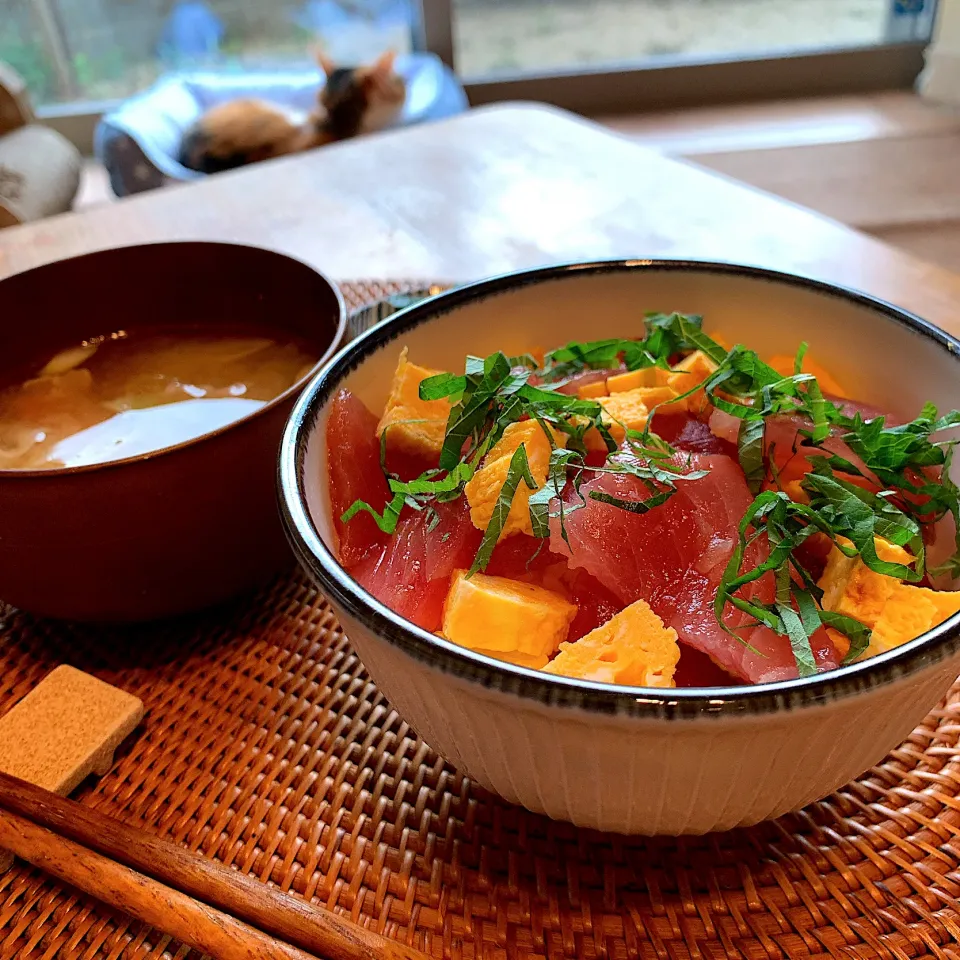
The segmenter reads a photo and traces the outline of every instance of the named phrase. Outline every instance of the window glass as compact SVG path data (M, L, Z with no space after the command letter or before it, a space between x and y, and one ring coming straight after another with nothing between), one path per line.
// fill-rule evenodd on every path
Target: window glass
M0 0L0 58L25 76L35 104L118 99L140 91L166 72L204 68L235 72L264 69L311 67L310 46L319 45L334 59L348 65L375 57L389 47L401 53L411 50L415 15L415 0L171 0Z
M649 63L662 58L707 59L865 46L930 36L934 0L453 0L453 25L456 63L462 76L474 78L603 67L618 64Z

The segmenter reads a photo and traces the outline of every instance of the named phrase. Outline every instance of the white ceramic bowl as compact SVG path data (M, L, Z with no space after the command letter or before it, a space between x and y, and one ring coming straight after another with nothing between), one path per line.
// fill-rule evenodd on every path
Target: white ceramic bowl
M948 409L960 406L960 342L919 319L869 297L796 277L748 268L709 263L636 261L563 266L520 273L459 288L398 313L348 346L307 386L288 424L281 452L280 480L286 527L300 560L332 603L344 629L377 685L422 738L460 770L512 802L578 825L625 833L658 834L700 833L746 825L783 814L824 796L878 762L920 722L960 673L960 617L885 655L815 678L749 687L660 690L619 687L556 677L494 661L437 638L409 623L370 597L339 565L334 554L326 475L325 425L330 399L341 386L351 389L376 411L382 408L400 347L407 345L418 364L460 371L467 352L482 356L499 349L510 355L579 339L639 335L645 310L702 313L706 328L770 354L794 352L801 338L858 398L913 417L924 400Z

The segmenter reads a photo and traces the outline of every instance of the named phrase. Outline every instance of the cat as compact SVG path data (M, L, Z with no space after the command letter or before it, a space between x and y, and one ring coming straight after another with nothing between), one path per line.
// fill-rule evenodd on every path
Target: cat
M320 52L316 60L328 79L318 95L318 106L307 116L260 99L238 99L212 108L202 115L185 134L181 145L179 159L184 166L203 173L216 173L268 159L302 151L384 128L398 116L406 99L406 82L394 70L395 52L387 51L372 64L348 68L338 67Z

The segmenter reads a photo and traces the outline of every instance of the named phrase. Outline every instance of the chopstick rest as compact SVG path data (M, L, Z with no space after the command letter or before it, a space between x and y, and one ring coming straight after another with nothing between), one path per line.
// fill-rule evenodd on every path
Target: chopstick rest
M115 749L134 729L143 717L144 707L139 699L73 667L62 665L52 671L8 712L0 718L0 770L63 796L69 795L89 774L104 775L112 766ZM12 855L0 849L0 873L8 869L14 860Z

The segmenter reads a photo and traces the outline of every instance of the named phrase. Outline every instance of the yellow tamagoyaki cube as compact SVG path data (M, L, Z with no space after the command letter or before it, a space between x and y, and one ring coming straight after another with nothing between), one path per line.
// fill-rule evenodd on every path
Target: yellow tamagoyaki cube
M615 374L603 380L597 381L578 388L578 394L581 399L595 399L618 393L628 392L641 388L651 389L667 387L672 371L657 367L650 367L642 369Z
M882 615L872 626L873 632L870 645L865 655L868 656L891 649L918 637L960 611L960 592L936 591L921 587L904 584L900 584L886 605Z
M603 410L602 419L617 444L623 443L627 430L643 430L647 423L652 409L661 404L667 404L675 394L670 387L640 387L599 398L598 402ZM588 449L601 451L606 449L602 436L596 429L591 429L584 435L584 443Z
M668 386L671 374L669 370L659 367L649 367L625 372L606 378L607 393L612 394L624 392L640 388L651 388Z
M849 616L868 626L872 632L870 644L862 659L881 653L914 639L960 610L960 592L934 590L905 583L900 580L870 570L859 557L847 557L835 546L828 556L827 564L818 585L824 591L822 602L824 609ZM914 562L914 557L904 549L877 537L875 542L878 558L908 566ZM829 633L839 653L844 654L848 648L848 640L832 628Z
M605 396L608 394L607 381L601 380L578 387L578 396L582 399L593 399Z
M810 502L810 498L806 491L802 488L803 477L785 482L782 487L784 493L786 493L793 502L807 504Z
M442 635L450 641L484 654L534 668L542 668L564 639L577 612L577 607L562 596L538 586L510 579L477 573L468 578L465 570L459 570L454 573L444 609Z
M846 398L850 396L846 391L827 369L807 355L803 358L802 367L802 372L811 374L816 377L822 392L840 398ZM787 355L778 355L770 358L769 365L784 377L794 375L795 357Z
M633 686L658 687L673 687L675 670L680 657L677 633L666 626L643 599L633 603L604 624L572 643L561 643L558 655L543 668L547 673L600 682Z
M512 457L521 444L525 447L531 474L539 490L546 481L553 446L538 421L530 420L509 424L502 437L488 452L481 467L464 487L470 510L471 520L478 529L486 530L507 477ZM514 495L509 513L500 534L500 539L522 532L533 535L529 513L529 499L533 492L522 479ZM561 434L554 434L553 445L563 446L566 438Z
M441 452L451 405L447 399L426 401L420 399L419 388L422 381L441 372L409 363L408 351L405 347L401 353L391 386L390 394L377 429L378 438L387 430L387 447L422 456L437 457Z
M662 407L668 407L673 401L677 394L675 389L666 385L646 388L639 388L639 393L649 411L653 412L655 408Z
M825 568L818 585L823 592L822 603L824 609L849 615L868 623L878 619L895 586L901 583L898 579L872 572L858 556L848 557L836 546L830 550ZM914 561L913 555L901 547L879 538L875 538L875 547L878 557L883 561L910 566ZM846 546L851 543L844 538L841 542Z
M669 379L669 386L682 386L684 392L697 383L705 379L717 370L718 366L704 351L695 350L672 367L672 373Z
M597 401L603 409L602 420L609 430L614 440L620 445L625 436L625 428L637 430L642 430L646 424L649 417L649 411L644 399L642 387L600 398ZM592 428L584 435L584 442L588 449L599 450L606 450L603 439L599 432Z
M690 354L672 368L673 372L669 379L668 384L679 395L686 393L704 380L717 370L718 365L703 351L697 350ZM692 413L699 413L706 405L706 396L704 390L700 390L679 402Z
M729 352L731 348L731 344L728 338L721 332L714 332L707 334L711 339L726 351Z

